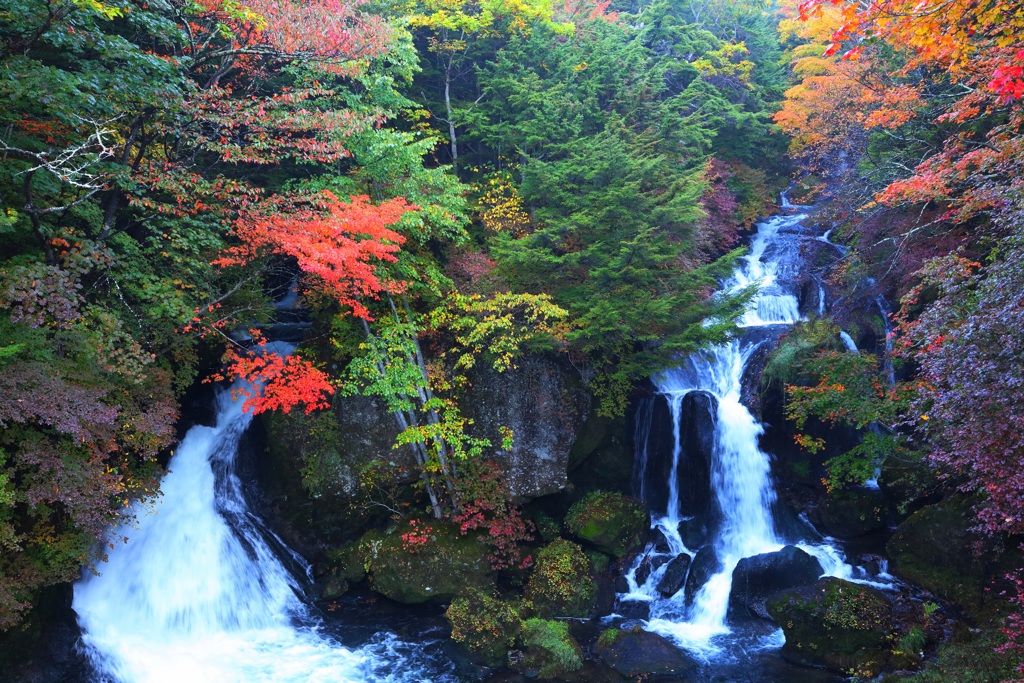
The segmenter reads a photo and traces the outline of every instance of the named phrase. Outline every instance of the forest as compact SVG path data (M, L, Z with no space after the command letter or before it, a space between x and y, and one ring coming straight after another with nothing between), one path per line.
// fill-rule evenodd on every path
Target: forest
M543 680L1024 681L1024 369L1024 6L992 0L399 0L0 0L0 679L16 681L299 680ZM118 607L111 587L152 581L161 598L139 608L165 641L297 623L311 661L345 652L345 669L193 669L172 676L105 648L96 610ZM163 607L166 596L224 587L202 574L184 589L130 553L162 545L148 526L178 520L198 568L201 493L181 483L196 424L226 429L224 395L238 403L230 465L209 457L210 520L250 558L268 556L226 618L211 602ZM329 630L357 612L390 633L383 602L427 606L419 618L444 632L440 645L399 632L417 655ZM742 645L777 630L771 667ZM729 593L747 571L760 597ZM803 562L805 582L776 584ZM382 669L396 666L412 678L386 678Z

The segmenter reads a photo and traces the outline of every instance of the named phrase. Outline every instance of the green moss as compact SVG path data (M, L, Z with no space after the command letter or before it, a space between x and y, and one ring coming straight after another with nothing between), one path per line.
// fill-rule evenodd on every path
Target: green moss
M364 579L366 575L366 570L359 554L359 543L353 543L339 547L333 548L324 554L333 576L351 583L356 583Z
M611 646L620 638L622 633L621 629L615 628L609 628L601 632L597 641L598 648L607 648Z
M590 574L590 562L580 546L565 539L558 539L537 552L536 562L526 587L525 596L533 605L538 615L544 617L591 617L596 607L597 586Z
M926 506L912 515L901 524L886 545L893 573L969 610L978 610L983 606L987 578L999 553L994 540L971 530L977 523L971 499L961 496L953 496L936 504Z
M607 554L597 550L590 549L584 551L589 560L592 568L594 572L599 574L605 572L610 565L611 559Z
M581 649L569 633L568 623L534 618L524 622L524 626L520 640L525 651L524 656L518 668L523 671L535 673L538 679L555 679L567 673L579 670L583 665Z
M452 602L445 614L452 628L452 639L462 644L488 666L497 667L505 663L508 651L523 628L523 623L513 605L475 589L469 589Z
M446 603L468 588L488 589L494 582L487 556L486 547L471 536L462 536L454 524L432 520L408 520L387 532L372 531L363 536L359 543L359 556L369 576L374 590L391 599L404 604L433 603Z
M786 638L784 656L804 664L822 666L854 675L874 677L891 662L892 606L884 594L872 588L833 578L825 578L812 586L783 592L770 600L766 606L769 613L783 628Z
M643 505L638 501L616 492L594 492L574 504L567 515L565 521L567 529L575 536L616 557L624 557L628 552L641 544L649 526L649 518Z

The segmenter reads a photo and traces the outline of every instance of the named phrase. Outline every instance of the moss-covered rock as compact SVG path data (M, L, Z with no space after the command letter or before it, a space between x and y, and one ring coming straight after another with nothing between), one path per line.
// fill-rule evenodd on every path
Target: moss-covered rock
M568 624L564 622L533 618L525 621L520 638L522 649L521 655L509 659L509 663L511 668L531 678L548 679L559 679L572 672L580 669L583 664L582 651L570 634Z
M445 614L452 628L452 639L466 647L471 653L487 666L496 667L504 665L507 659L508 652L524 627L515 607L510 603L493 597L486 593L476 589L468 589L452 602Z
M379 400L360 396L344 397L336 396L331 409L306 415L301 411L264 413L260 423L266 430L266 456L261 459L260 483L270 502L269 521L288 543L305 554L317 555L324 545L343 544L356 539L369 526L386 522L387 515L384 507L359 505L364 496L360 483L371 478L377 491L384 491L391 485L413 482L417 475L415 459L408 447L393 449L398 427Z
M650 526L649 516L641 502L616 492L593 492L573 505L565 519L566 527L573 535L618 558L623 557L642 543Z
M370 531L359 541L359 556L370 578L373 590L402 604L446 603L468 588L487 589L493 584L493 577L487 557L487 548L471 535L461 535L456 525L434 520L409 520L386 532Z
M987 574L998 558L997 540L971 530L977 523L971 499L957 494L935 504L923 507L901 523L886 545L891 572L936 594L969 609L977 609L984 600Z
M547 618L560 617L593 617L596 608L597 586L590 572L590 561L580 546L565 539L558 539L539 551L525 591L525 597L532 605L538 616Z
M886 528L888 520L887 506L881 492L877 489L859 488L831 491L824 501L809 513L808 518L820 532L832 537L847 539L865 535Z
M732 574L732 588L730 593L728 613L730 619L755 618L770 618L765 605L772 595L786 589L813 584L823 572L820 562L805 551L794 546L786 546L781 550L740 559Z
M318 565L316 584L319 599L327 601L337 599L349 590L350 586L363 580L366 576L363 562L358 553L358 542L330 549L324 555L324 561Z
M809 586L781 592L767 602L767 611L783 629L786 639L782 654L786 659L805 665L820 666L857 676L875 677L888 665L891 656L893 627L892 605L883 592L866 586L830 577Z

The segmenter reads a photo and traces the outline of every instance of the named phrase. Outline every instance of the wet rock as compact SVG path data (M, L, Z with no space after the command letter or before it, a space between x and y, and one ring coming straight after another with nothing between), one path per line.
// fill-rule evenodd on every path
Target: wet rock
M715 549L711 546L706 546L699 550L693 558L685 584L685 597L687 605L691 605L699 591L713 575L721 571L723 567L722 563Z
M986 577L999 555L998 540L971 530L977 523L973 510L974 500L961 495L955 495L935 504L923 507L901 523L886 545L891 573L923 587L944 598L970 609L979 607L985 595Z
M885 594L872 588L830 577L808 586L782 592L768 600L767 609L772 618L782 626L786 639L781 655L790 661L811 666L821 666L847 674L871 678L876 676L887 666L891 656L892 606Z
M718 401L708 392L694 391L685 396L680 407L680 421L682 428L681 460L675 477L680 494L680 515L707 517L711 510L712 495L710 481L711 463ZM643 496L652 509L666 509L675 447L675 428L668 400L664 395L652 397L649 407L650 428L646 435L647 457L643 473Z
M648 580L653 572L668 562L672 558L662 555L657 555L653 556L644 556L634 575L637 585L641 586L647 583Z
M21 683L65 683L84 679L79 677L88 668L84 658L77 646L81 633L75 614L71 607L73 592L71 584L60 584L42 589L33 610L22 623L5 631L0 631L0 680Z
M666 675L681 676L696 670L697 663L665 638L657 634L637 629L628 630L610 629L601 634L597 643L597 653L606 663L620 674L629 678Z
M472 420L483 435L497 445L502 443L501 427L510 428L515 435L511 450L495 450L495 457L502 469L503 478L513 499L520 501L561 491L567 484L571 450L590 410L591 400L576 372L569 366L544 357L528 357L518 361L516 367L500 373L482 365L471 377L471 387L460 404L465 415Z
M372 587L377 592L397 602L405 604L434 603L448 603L467 588L486 590L494 583L485 547L471 535L463 536L456 525L436 520L418 522L414 528L409 521L387 532L372 531L363 536L359 543L359 556L368 568ZM415 538L427 539L422 543L408 541L410 533Z
M616 557L623 557L632 550L640 546L650 526L650 518L641 502L616 492L594 492L574 504L565 519L566 528L575 536Z
M665 553L669 552L669 543L664 533L660 527L654 527L650 532L648 541L656 552L661 553Z
M679 514L689 516L708 516L712 506L713 495L711 489L711 468L717 419L717 399L707 392L690 392L682 401L680 417L682 440L682 458L677 470L677 481L680 501Z
M786 546L782 550L741 559L732 573L732 586L729 598L729 619L753 618L770 619L765 603L769 598L780 591L814 583L822 575L822 568L818 560L796 546Z
M678 530L680 537L687 549L696 550L706 545L710 538L710 532L706 520L694 518L679 523Z
M367 576L362 560L359 556L358 542L334 548L325 552L324 561L317 566L317 574L313 590L320 600L327 601L335 600L347 592L351 585L361 582Z
M636 600L624 600L619 602L615 609L616 613L625 619L636 620L648 620L650 616L650 603L646 601Z
M693 559L689 555L681 554L673 559L668 565L664 574L658 584L657 589L660 594L667 598L676 594L685 584L686 577Z

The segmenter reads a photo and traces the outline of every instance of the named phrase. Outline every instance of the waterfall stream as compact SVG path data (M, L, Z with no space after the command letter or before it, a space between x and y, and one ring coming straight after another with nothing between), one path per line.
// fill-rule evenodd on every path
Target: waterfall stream
M655 442L651 424L657 412L652 404L638 412L636 434L638 491L652 506L652 527L660 532L661 543L651 543L625 576L629 590L617 597L620 610L630 603L644 603L648 617L641 620L644 628L668 637L696 655L711 659L723 652L723 637L733 631L728 614L733 571L741 559L780 550L788 541L818 559L825 575L866 581L866 577L845 563L842 552L828 542L809 542L816 534L808 525L803 539L778 532L774 517L776 497L771 477L770 456L758 446L763 427L741 401L744 373L753 354L779 331L801 319L796 286L801 266L798 250L802 240L814 239L800 223L807 215L800 213L773 217L759 224L748 253L722 288L729 293L755 286L756 292L739 322L743 330L736 339L688 357L679 367L652 378L658 391L655 401L663 401L671 417L672 447ZM666 596L662 583L674 562L684 554L692 558L685 586ZM774 648L781 645L781 630L761 631L742 648ZM692 476L705 467L708 492ZM709 433L708 443L701 445L700 431ZM700 566L704 579L693 580ZM657 490L667 487L667 497ZM660 461L671 459L670 468ZM785 208L796 208L784 200Z
M303 569L306 565L248 509L234 465L241 438L252 419L226 389L217 396L216 426L192 426L169 463L159 500L150 508L138 507L136 524L112 531L108 561L97 566L98 575L87 575L75 585L73 607L78 615L84 648L99 681L126 683L251 683L395 681L436 681L447 677L427 673L414 648L385 633L358 649L348 649L323 632L318 619L302 601L300 584L280 559Z

